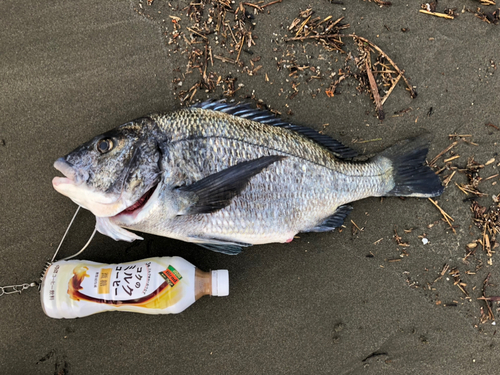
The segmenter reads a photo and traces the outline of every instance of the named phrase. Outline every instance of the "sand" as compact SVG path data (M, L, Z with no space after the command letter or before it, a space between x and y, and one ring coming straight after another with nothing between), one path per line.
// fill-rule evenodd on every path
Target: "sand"
M114 264L154 256L181 256L203 269L229 269L231 294L225 298L205 297L180 315L159 316L125 313L107 313L74 320L55 320L44 316L36 288L0 298L0 372L7 374L154 374L321 373L344 374L496 374L500 361L496 351L500 342L493 319L481 323L483 280L491 273L486 295L499 295L498 253L488 258L481 248L464 264L465 246L482 236L473 224L469 200L453 183L466 183L466 177L458 172L438 202L455 220L456 234L441 219L439 211L426 199L372 198L356 202L342 232L302 235L292 243L255 246L236 256L217 254L190 244L148 235L143 242L131 245L98 235L80 258ZM438 8L458 7L459 17L452 21L418 13L419 2L394 1L390 8L359 0L343 1L344 5L321 1L284 1L255 16L253 55L241 53L245 61L260 55L263 68L253 76L216 59L214 68L224 79L229 73L243 85L234 98L252 94L292 122L319 129L363 153L375 153L401 139L426 131L432 135L431 158L450 144L449 134L473 135L466 138L477 145L462 143L454 149L461 156L451 164L464 168L470 155L480 163L497 158L480 172L483 179L497 173L499 131L486 123L500 127L498 107L500 51L496 47L500 30L467 12L461 13L463 5L475 9L477 1L443 1ZM195 82L196 74L183 77L188 59L167 42L172 32L171 14L183 18L183 28L188 25L185 12L174 11L164 2L94 1L24 2L5 0L0 5L3 31L0 35L0 104L2 111L0 122L0 229L0 286L37 280L45 262L50 259L77 206L53 190L50 179L59 174L51 167L54 161L91 137L132 119L151 113L181 108L177 93ZM400 82L385 104L386 120L378 121L370 96L356 91L357 82L351 78L340 85L333 99L324 94L332 79L310 83L320 90L314 99L303 77L289 77L290 71L276 66L287 50L283 38L292 20L310 4L319 16L345 17L351 31L377 44L404 70L419 93L413 100ZM346 57L308 44L296 43L287 49L296 53L296 64L314 66ZM87 212L80 215L61 251L61 258L79 250L93 230L94 218ZM497 176L478 186L487 196L478 199L482 207L494 204L490 196L499 193ZM449 271L436 281L445 264L458 270L468 297L459 289ZM220 87L212 94L199 90L194 98L221 97ZM398 246L393 237L395 228L409 247ZM293 81L301 82L298 95L290 99ZM182 9L188 2L171 2Z

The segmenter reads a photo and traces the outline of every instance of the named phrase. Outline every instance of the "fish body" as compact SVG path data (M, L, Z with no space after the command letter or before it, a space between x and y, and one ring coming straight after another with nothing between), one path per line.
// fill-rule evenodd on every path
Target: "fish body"
M67 177L53 179L54 188L96 214L98 231L116 239L131 241L140 237L126 229L159 235L197 243L212 250L235 254L245 246L275 242L290 242L298 232L328 231L340 226L351 209L346 203L372 196L389 196L393 195L426 197L440 195L443 189L438 178L424 163L428 144L421 139L403 142L364 162L351 161L356 152L336 141L313 130L284 122L268 113L250 108L246 105L235 105L218 102L208 102L168 114L158 114L136 120L96 137L56 162L55 167Z

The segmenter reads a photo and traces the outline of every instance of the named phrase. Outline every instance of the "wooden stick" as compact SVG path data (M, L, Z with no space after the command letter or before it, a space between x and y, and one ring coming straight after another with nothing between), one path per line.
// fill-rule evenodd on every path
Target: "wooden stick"
M460 158L460 155L456 155L454 156L449 158L442 161L445 163L449 162L456 159Z
M220 60L224 62L226 62L234 64L235 62L234 60L227 58L223 56L214 55L213 57Z
M277 1L273 1L267 4L261 6L261 8L265 8L266 7L277 3L281 3L283 1L281 0L275 0Z
M359 228L357 224L352 220L351 221L351 222L360 232L364 229Z
M453 171L452 174L447 177L443 180L443 182L445 186L446 187L447 187L449 183L452 179L456 173L456 171Z
M300 37L285 38L284 40L285 42L292 41L300 41L310 39L324 39L337 38L341 35L339 34L332 34L330 35L315 35ZM339 44L343 44L340 40L336 40Z
M420 13L422 13L435 16L438 17L448 19L454 19L454 17L443 13L432 12L425 10L419 10Z
M394 89L401 78L402 76L403 75L399 74L395 81L387 93L382 100L381 102L382 106L388 98L391 93L392 93L393 89Z
M365 61L367 74L369 79L370 89L372 93L375 104L376 104L377 116L380 120L383 120L385 116L382 107L381 100L376 82L370 67L369 65L368 58Z
M429 164L429 166L433 166L438 160L438 159L454 147L458 144L458 141L455 141L444 150L442 151L433 159L431 161Z
M371 142L382 141L382 138L378 138L374 139L366 140L355 142L358 143L367 143Z
M244 34L241 40L241 44L237 57L235 61L236 63L240 60L239 59L244 43L245 35L244 37Z
M204 39L207 40L207 37L200 33L188 27L187 26L187 30L200 36Z
M302 30L306 24L310 19L312 16L313 15L309 16L305 21L303 21L299 29L296 33L296 36L300 35L299 34Z
M456 232L452 225L450 221L450 220L453 221L455 220L449 215L434 201L430 198L428 198L429 202L430 200L437 209L438 207L438 209L454 233L456 233Z
M246 2L245 2L241 4L248 6L253 7L260 11L263 11L262 7L258 5Z

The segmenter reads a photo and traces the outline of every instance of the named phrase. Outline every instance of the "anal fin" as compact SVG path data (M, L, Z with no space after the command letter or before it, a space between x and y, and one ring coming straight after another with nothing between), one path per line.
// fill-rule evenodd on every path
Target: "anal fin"
M237 255L241 252L244 247L252 246L252 244L229 241L227 241L220 239L212 238L194 237L190 237L191 240L199 246L207 249L213 251L218 252L229 255Z
M319 224L311 229L305 230L302 232L324 232L333 230L338 227L340 227L343 223L348 214L352 211L352 207L347 205L343 205L338 207L334 213L334 214L328 217L323 221Z

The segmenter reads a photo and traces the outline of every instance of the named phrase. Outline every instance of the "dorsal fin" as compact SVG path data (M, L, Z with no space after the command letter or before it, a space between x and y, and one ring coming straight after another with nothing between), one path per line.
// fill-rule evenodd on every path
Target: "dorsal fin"
M199 108L209 110L218 111L250 120L273 126L284 128L298 133L312 140L331 151L336 157L343 159L352 158L358 155L356 151L344 145L340 142L326 135L320 133L315 130L310 128L292 124L282 120L269 111L253 108L247 103L228 103L223 100L216 101L212 100L194 104L191 108Z

